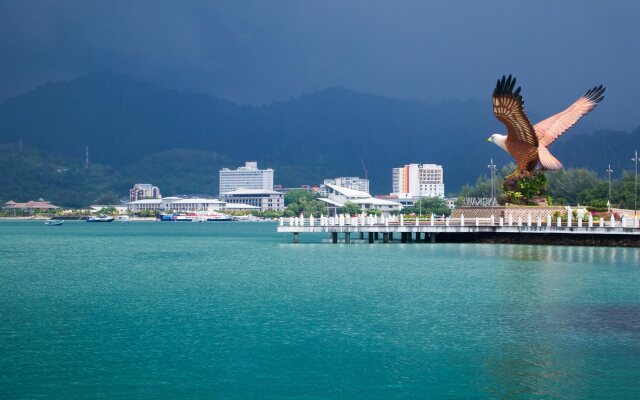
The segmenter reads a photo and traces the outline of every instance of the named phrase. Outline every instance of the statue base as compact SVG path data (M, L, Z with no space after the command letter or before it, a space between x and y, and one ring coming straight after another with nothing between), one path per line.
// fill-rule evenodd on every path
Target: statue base
M527 171L516 170L510 175L505 178L503 185L505 193L499 200L500 205L505 204L539 206L545 207L550 205L548 196L546 194L546 178L544 174L541 170Z

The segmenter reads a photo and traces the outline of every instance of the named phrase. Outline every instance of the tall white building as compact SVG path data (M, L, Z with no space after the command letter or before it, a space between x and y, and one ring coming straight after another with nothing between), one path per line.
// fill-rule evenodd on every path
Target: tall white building
M319 193L321 197L327 197L328 193L328 189L327 185L332 185L340 187L369 193L369 180L356 177L339 177L332 179L325 179L322 185L320 186Z
M219 171L219 193L222 194L234 191L240 189L256 189L267 191L273 191L274 173L273 169L260 170L257 166L257 162L246 162L245 165L234 170L224 168Z
M444 197L445 192L443 176L443 169L441 165L431 164L411 164L398 168L392 168L393 194L399 197Z

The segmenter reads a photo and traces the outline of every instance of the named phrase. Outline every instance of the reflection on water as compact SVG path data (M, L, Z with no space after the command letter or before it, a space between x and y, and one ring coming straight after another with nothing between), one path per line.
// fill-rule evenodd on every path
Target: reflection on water
M567 263L597 263L604 262L614 264L619 264L634 265L640 267L640 249L635 248L605 247L544 246L540 245L495 245L483 245L461 246L461 252L463 256L467 256L480 253L482 256L524 261L558 262Z

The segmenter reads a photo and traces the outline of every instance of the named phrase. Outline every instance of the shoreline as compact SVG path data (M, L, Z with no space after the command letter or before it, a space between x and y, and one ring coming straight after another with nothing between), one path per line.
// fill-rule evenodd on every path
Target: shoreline
M47 217L41 216L36 217L32 216L27 217L0 217L0 221L4 220L7 221L43 221L54 218L50 216ZM153 217L131 217L127 222L133 222L154 221L159 221ZM69 218L67 219L63 217L61 218L59 217L55 220L68 221L84 221L84 219L74 218Z

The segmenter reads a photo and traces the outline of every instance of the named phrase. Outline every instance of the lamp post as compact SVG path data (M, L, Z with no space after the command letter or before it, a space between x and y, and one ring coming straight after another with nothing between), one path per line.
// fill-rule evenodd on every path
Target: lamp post
M490 169L491 183L491 199L495 199L494 181L495 173L496 175L497 166L494 164L492 159L490 159L490 163L487 167Z
M610 203L611 197L611 175L613 172L613 171L610 166L610 164L609 163L608 168L605 172L609 173L608 174L608 199Z
M638 151L636 149L634 156L631 160L635 163L635 174L634 195L634 221L637 214L637 197L638 177L638 163L639 159L638 155Z

